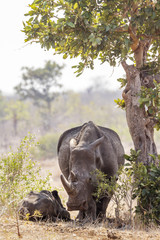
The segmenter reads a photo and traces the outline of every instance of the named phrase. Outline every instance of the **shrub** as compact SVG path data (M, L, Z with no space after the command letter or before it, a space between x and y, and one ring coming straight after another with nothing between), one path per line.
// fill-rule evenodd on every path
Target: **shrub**
M125 158L128 160L124 168L121 168L118 173L119 175L119 180L116 182L115 176L110 179L107 179L107 176L100 171L96 170L97 181L98 185L96 192L94 193L94 197L96 197L97 201L102 197L107 194L107 195L112 196L112 200L115 202L116 206L115 213L116 211L116 217L118 221L122 215L120 210L124 209L124 202L127 207L129 212L129 218L124 221L132 225L134 217L134 213L143 223L147 225L153 223L160 224L160 167L160 163L156 165L155 164L145 165L141 162L137 164L137 157L139 153L131 149L131 155L125 155ZM133 201L135 200L137 204L133 208ZM154 158L156 156L151 156Z
M59 138L58 134L47 133L47 134L39 138L39 143L37 148L32 151L33 154L36 159L41 159L52 158L56 156L57 154L57 148L58 136Z
M109 196L114 204L115 208L115 212L116 220L117 224L122 223L122 218L124 218L123 215L125 215L125 223L131 225L132 225L133 221L133 201L132 196L135 186L133 179L132 171L131 169L127 171L124 167L121 167L118 172L118 181L116 181L117 176L115 176L109 179L108 180L107 175L96 169L97 187L96 192L93 194L97 201L101 198L107 195ZM128 211L126 215L126 212L123 211Z
M126 172L130 168L134 177L134 190L132 196L133 199L137 198L137 205L135 208L135 212L137 216L141 219L143 223L147 224L147 225L152 222L153 223L160 224L160 171L160 161L157 165L152 163L148 165L144 165L143 162L138 163L137 164L136 159L137 158L133 159L133 154L136 152L132 150L130 156L125 155L127 156L125 157L131 162L128 164L128 168L126 168ZM152 156L155 161L156 157L157 156Z
M30 135L24 138L21 142L19 147L18 147L17 151L8 153L8 154L2 156L0 160L0 206L3 210L1 213L2 215L4 210L9 210L11 211L15 209L22 198L28 193L32 190L36 191L40 191L44 188L50 190L50 186L49 181L50 173L44 180L40 176L40 168L36 167L36 162L32 161L30 153L32 148L36 145L34 137Z

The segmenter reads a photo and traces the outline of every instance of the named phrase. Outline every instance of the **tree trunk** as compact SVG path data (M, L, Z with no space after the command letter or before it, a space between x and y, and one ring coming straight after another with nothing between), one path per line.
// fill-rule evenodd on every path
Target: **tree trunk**
M17 136L17 127L18 121L16 113L15 113L13 117L13 125L14 131L14 135Z
M136 151L140 150L140 154L137 160L137 161L141 161L147 164L148 164L155 161L154 160L150 155L157 155L157 151L156 146L154 140L154 123L146 114L145 109L144 107L140 107L139 101L139 97L142 84L142 80L140 72L140 70L133 65L127 65L125 61L124 62L123 60L122 65L126 73L127 83L125 90L124 90L122 95L124 99L125 103L126 111L126 117L129 129L134 145Z
M47 131L51 129L51 102L49 99L47 102L46 100L47 106L47 112L45 118L45 130L47 130Z

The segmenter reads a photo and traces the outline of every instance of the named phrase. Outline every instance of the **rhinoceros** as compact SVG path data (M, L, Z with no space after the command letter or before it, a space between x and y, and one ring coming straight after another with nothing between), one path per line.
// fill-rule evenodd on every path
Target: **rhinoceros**
M95 221L98 217L100 221L106 218L106 210L111 197L107 194L103 197L97 202L93 194L97 187L97 182L96 177L93 173L97 169L106 174L109 179L113 176L116 176L118 170L120 166L124 164L124 149L122 145L121 141L117 133L111 129L100 126L96 126L91 120L89 122L77 127L70 129L66 131L60 136L57 147L59 167L60 167L62 173L61 177L61 181L69 197L67 203L68 211L80 210L76 220L85 221L85 219L89 219L86 221Z
M37 192L31 191L23 200L18 210L19 218L22 220L27 218L32 221L38 220L44 221L48 220L52 221L56 221L58 219L70 220L70 215L68 211L64 208L62 204L59 196L57 191L55 190L51 192L46 190L42 190L41 192Z

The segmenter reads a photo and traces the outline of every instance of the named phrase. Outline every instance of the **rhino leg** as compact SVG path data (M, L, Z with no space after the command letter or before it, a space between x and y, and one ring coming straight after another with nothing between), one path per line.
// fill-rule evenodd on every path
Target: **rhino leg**
M77 220L84 223L89 222L94 222L96 219L96 204L94 200L92 200L89 204L89 208L87 210L83 211L79 211L78 216L77 214L76 220Z
M85 219L85 211L79 211L78 216L77 214L76 220L81 222L82 221Z
M97 205L97 210L96 217L97 217L99 221L101 221L105 220L106 216L106 210L110 201L111 197L105 197L101 199L97 202L96 207Z

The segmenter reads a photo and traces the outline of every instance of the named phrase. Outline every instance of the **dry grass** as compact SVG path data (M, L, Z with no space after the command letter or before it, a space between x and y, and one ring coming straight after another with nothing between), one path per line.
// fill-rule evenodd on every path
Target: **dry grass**
M59 240L63 239L68 240L91 240L89 239L96 240L120 239L123 240L160 240L160 231L155 229L150 231L130 230L123 230L113 229L109 228L107 223L81 226L77 225L79 224L62 222L56 223L42 223L35 222L19 221L19 230L20 236L18 236L17 225L17 221L13 218L2 218L0 225L0 240L12 240L17 239L30 240L34 239L35 240Z
M95 224L80 225L74 222L63 222L51 223L22 221L18 221L18 225L17 222L16 217L7 216L3 216L0 220L0 240L17 240L21 239L26 240L64 240L62 239L69 240L105 240L117 239L126 240L160 240L160 229L156 228L153 228L147 231L141 229L139 225L136 226L135 229L129 230L123 228L117 229L114 224L107 222L100 224L99 223ZM59 180L60 172L56 158L53 160L48 160L40 162L42 169L42 173L44 177L48 170L53 174L50 180L53 187L53 189L58 187L60 195L65 203L67 198L67 195L63 189L61 184ZM78 212L70 212L73 220ZM113 207L109 207L108 211L114 213Z

